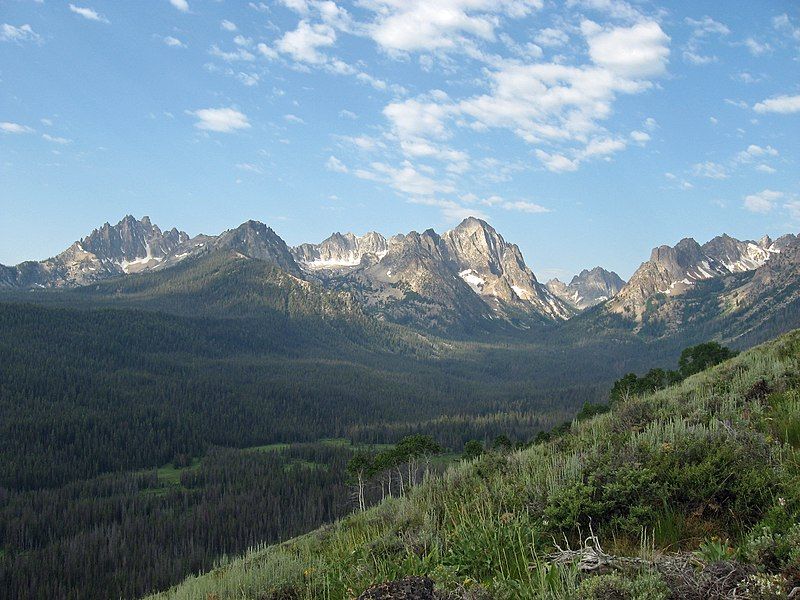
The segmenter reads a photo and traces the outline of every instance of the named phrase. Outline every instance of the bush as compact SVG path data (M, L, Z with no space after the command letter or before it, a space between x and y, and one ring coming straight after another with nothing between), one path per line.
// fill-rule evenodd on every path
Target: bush
M669 590L658 574L654 573L643 573L634 578L626 578L619 574L614 573L602 575L592 576L581 583L576 591L578 600L664 600L669 597Z

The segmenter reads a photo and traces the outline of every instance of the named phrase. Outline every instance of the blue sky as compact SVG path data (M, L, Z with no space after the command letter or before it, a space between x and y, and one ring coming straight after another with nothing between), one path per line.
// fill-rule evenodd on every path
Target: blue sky
M264 2L197 0L104 1L0 0L0 264L50 257L107 220L114 223L126 214L148 215L163 228L177 226L191 234L219 232L251 218L267 222L290 244L319 241L334 231L397 233L433 227L441 232L470 214L486 218L510 241L518 243L538 278L565 277L597 263L628 277L654 246L692 236L702 242L723 231L745 239L800 230L800 8L792 1L663 2L608 0L359 0L352 2L289 0Z

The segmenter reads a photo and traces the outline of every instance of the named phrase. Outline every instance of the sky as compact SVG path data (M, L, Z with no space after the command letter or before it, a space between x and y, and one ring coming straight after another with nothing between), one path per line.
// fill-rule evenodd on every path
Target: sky
M268 0L143 0L137 3L106 0L0 0L0 264L51 257L105 222L117 223L124 215L148 216L161 227L213 235L253 218L269 224L289 245L320 241L335 231L397 233L432 228L442 233L470 214L488 220L507 240L517 244L541 281L601 265L627 278L655 247L692 236L701 243L724 232L746 240L800 230L800 3L791 0L653 2L645 0Z

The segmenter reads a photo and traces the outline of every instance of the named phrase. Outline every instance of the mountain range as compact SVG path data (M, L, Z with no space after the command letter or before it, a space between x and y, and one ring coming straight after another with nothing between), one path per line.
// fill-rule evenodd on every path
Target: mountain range
M524 331L534 325L559 323L590 312L589 320L618 315L635 330L652 329L655 322L672 329L692 319L686 303L701 304L717 318L768 310L764 305L754 309L754 303L779 285L782 293L779 304L785 309L797 300L798 235L789 234L773 240L766 236L757 241L741 241L724 234L702 245L688 237L672 247L664 245L653 249L649 260L642 264L627 283L615 273L600 267L582 271L566 284L554 278L543 285L527 265L517 245L508 242L487 222L471 217L440 235L431 229L386 237L373 231L361 236L337 232L318 244L307 243L290 248L269 226L252 220L219 235L189 235L174 228L164 232L146 217L139 220L129 215L113 226L107 223L51 259L0 267L0 287L14 289L75 288L149 272L159 272L215 254L265 262L279 269L296 282L319 286L322 290L345 293L367 313L385 320L429 330L473 330L502 325Z

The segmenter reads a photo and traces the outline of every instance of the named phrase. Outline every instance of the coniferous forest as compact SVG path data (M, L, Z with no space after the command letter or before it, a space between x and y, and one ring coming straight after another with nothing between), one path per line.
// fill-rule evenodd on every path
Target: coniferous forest
M345 468L355 449L395 443L412 434L426 434L455 455L473 438L487 444L502 434L521 444L571 418L585 402L603 402L613 377L638 367L643 356L632 353L608 372L608 383L593 376L604 361L600 348L619 347L613 340L598 340L572 367L568 386L554 369L562 360L562 351L551 352L522 340L497 336L488 343L428 337L421 341L391 326L347 325L354 342L340 335L340 324L279 313L194 317L157 306L110 308L74 295L24 304L16 301L0 304L0 513L0 582L13 598L76 598L133 597L173 584L189 574L208 570L220 556L240 553L257 544L286 539L349 512L353 507L351 479ZM659 346L649 354L673 358L671 348ZM327 438L344 438L344 443L318 442ZM296 311L300 315L307 309L298 301Z

